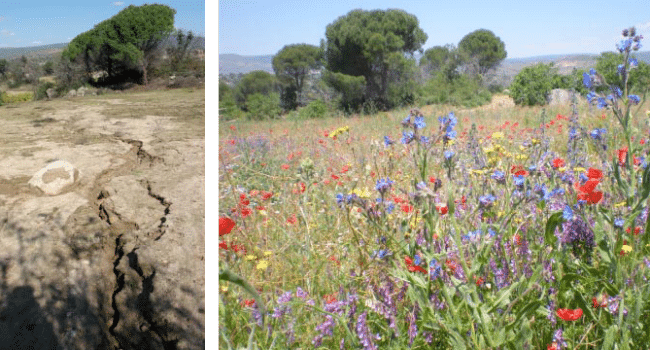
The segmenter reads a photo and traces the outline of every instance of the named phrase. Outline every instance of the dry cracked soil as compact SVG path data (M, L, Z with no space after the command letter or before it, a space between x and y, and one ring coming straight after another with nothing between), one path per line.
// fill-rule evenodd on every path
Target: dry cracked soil
M174 90L114 94L25 103L0 107L0 295L0 349L205 349L205 246L204 241L205 223L205 89L178 89ZM75 183L57 195L49 195L28 184L32 176L48 164L57 160L67 161L78 170Z

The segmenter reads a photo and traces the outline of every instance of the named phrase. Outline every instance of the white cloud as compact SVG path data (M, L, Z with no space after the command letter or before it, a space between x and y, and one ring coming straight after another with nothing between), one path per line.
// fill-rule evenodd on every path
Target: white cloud
M43 43L40 41L36 41L32 42L32 44L35 44L38 45Z
M117 2L112 2L112 5L115 6L123 6L124 4L124 2L122 1L115 1Z
M1 30L0 31L0 35L3 36L11 36L15 35L15 33L5 29Z

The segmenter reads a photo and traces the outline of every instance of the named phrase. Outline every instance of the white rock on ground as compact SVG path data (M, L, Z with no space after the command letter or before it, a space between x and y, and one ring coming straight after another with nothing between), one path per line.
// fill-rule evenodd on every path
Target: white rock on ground
M66 188L74 184L79 177L79 172L73 165L66 161L60 160L50 163L35 174L29 181L29 185L41 189L45 194L52 195L58 195Z

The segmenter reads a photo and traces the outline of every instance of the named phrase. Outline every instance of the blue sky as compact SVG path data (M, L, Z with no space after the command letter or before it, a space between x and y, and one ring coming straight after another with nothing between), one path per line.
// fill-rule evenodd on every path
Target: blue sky
M557 0L543 1L443 1L437 0L399 1L373 0L369 1L354 0L350 1L334 0L290 1L220 0L219 5L219 54L232 53L243 55L264 55L275 54L285 45L300 43L318 45L325 36L326 26L353 9L362 9L366 10L398 8L416 16L423 31L430 37L422 48L426 49L437 45L456 44L468 33L481 28L492 30L505 43L509 58L518 58L551 54L592 53L597 54L604 51L613 51L623 29L634 25L646 39L650 37L650 14L646 1L561 1ZM649 50L650 46L644 46L641 51Z
M0 47L24 47L68 42L78 35L93 28L96 24L113 16L129 5L141 5L147 3L155 3L167 5L177 10L175 17L175 26L180 29L191 30L196 34L204 36L205 32L205 1L192 0L188 1L159 0L146 2L142 1L43 1L0 1Z

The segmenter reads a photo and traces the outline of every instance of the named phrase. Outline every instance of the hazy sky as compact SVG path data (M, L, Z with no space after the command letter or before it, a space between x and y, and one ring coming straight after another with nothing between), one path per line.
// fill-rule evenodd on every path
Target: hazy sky
M527 57L550 54L597 53L614 50L622 29L635 25L646 38L650 38L650 14L647 1L556 1L527 1L523 0L505 1L439 1L434 0L412 1L357 0L269 1L220 0L219 5L219 53L233 53L243 55L264 55L275 54L286 45L300 43L318 45L325 36L326 26L353 9L365 10L399 8L417 17L421 28L428 36L424 49L439 45L456 44L468 33L482 28L491 30L505 43L509 58ZM650 50L650 45L644 41L643 51Z
M175 25L178 29L191 30L202 37L205 33L205 1L191 0L185 1L167 0L143 1L98 1L94 0L76 1L72 0L26 1L0 1L0 47L24 47L68 42L78 35L93 28L96 24L113 16L129 5L141 5L147 3L155 3L167 5L176 10Z

